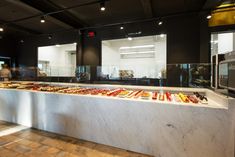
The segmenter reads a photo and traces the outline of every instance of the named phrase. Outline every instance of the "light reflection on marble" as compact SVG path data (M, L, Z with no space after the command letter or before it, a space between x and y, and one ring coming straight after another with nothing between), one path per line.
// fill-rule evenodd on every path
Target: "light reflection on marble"
M158 103L151 101L133 101L125 99L90 96L69 95L41 92L36 92L12 90L0 90L0 120L18 123L27 126L31 126L40 129L91 141L116 147L146 154L153 155L157 157L234 157L234 129L233 121L234 117L233 106L234 101L221 97L212 92L208 91L208 95L210 99L221 99L218 103L225 103L219 105L215 103L215 107L175 105L164 103Z

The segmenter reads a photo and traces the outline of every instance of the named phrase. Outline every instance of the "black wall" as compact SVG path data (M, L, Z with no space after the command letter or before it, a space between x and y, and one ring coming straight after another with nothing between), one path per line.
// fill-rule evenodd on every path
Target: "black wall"
M172 18L167 21L167 27L166 25L167 33L167 39L168 37L167 46L167 63L169 64L182 63L198 63L200 62L199 57L200 59L200 33L199 22L200 20L198 15L187 15L189 16L184 16Z
M200 20L201 18L200 23L200 63L210 63L210 30L208 26L208 22L205 18L205 15L204 14L200 14Z
M15 43L11 41L14 41L10 39L0 39L0 56L3 57L11 57L15 56L15 48L14 50Z
M138 36L157 35L155 34L167 33L167 64L186 63L198 63L202 62L205 63L209 62L209 49L208 26L207 21L204 16L200 16L199 14L189 14L185 15L168 18L163 20L164 22L163 26L158 26L156 21L128 24L124 25L125 30L121 30L119 29L121 25L117 26L107 27L87 30L83 32L83 64L88 65L101 65L101 40L115 39L122 38L126 38L126 34L131 33L131 34L142 31L141 35L133 35L133 37ZM87 37L88 31L96 31L96 37L92 38Z
M37 47L41 46L45 46L59 44L78 42L80 46L78 50L78 57L77 61L78 65L90 65L94 66L101 65L101 60L102 56L101 51L101 41L104 40L111 39L126 38L126 34L130 33L141 32L141 35L132 35L133 37L138 36L154 35L163 33L167 34L167 64L186 63L198 63L202 62L204 63L209 62L209 37L208 26L207 21L204 15L194 14L189 14L185 15L177 16L163 19L164 23L162 26L158 26L156 21L142 22L138 23L124 24L125 30L121 30L119 29L121 25L117 26L101 27L101 28L82 30L80 36L78 30L72 30L56 33L52 35L52 39L48 39L48 35L34 36L28 36L21 38L25 41L19 44L18 50L18 57L17 57L19 65L28 66L37 66ZM88 37L87 34L88 31L96 31L96 36L92 38Z
M9 37L2 37L1 35L0 40L0 56L3 57L8 57L15 58L18 50L17 49L17 40L13 39L15 38Z
M88 31L84 31L83 33L82 31L82 45L81 43L82 49L82 54L81 58L82 62L81 64L83 65L87 65L96 66L101 64L101 38L100 33L97 33L95 37L88 37L87 35ZM94 31L96 31L95 29Z
M28 67L37 66L37 52L38 47L42 46L46 46L60 44L64 44L78 42L79 40L79 32L76 30L69 30L67 31L60 32L53 34L51 34L52 38L51 39L47 38L50 36L48 35L29 36L25 36L20 39L24 41L22 42L19 41L18 47L19 51L17 59L20 66L26 66Z

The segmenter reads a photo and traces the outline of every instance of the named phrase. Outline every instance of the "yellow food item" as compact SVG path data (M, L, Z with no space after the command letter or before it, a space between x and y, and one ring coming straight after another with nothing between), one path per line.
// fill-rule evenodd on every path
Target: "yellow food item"
M122 97L126 96L129 92L130 91L125 90L123 91L122 91L117 95L121 97Z
M146 98L150 97L150 93L148 92L143 92L141 95L141 97Z
M188 103L189 101L188 97L182 93L180 93L178 94L180 98L183 102Z

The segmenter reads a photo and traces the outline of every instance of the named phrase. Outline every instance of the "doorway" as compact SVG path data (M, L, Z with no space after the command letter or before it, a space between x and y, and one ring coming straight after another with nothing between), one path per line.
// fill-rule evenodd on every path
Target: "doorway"
M11 58L9 57L1 57L0 55L0 69L2 69L2 64L7 64L9 68L11 65Z

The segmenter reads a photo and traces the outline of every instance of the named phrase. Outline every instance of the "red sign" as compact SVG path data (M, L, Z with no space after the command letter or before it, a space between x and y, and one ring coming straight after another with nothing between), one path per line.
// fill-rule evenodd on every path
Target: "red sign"
M88 33L88 37L92 37L91 38L95 37L95 32L91 31L89 32Z

